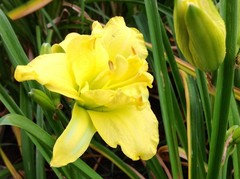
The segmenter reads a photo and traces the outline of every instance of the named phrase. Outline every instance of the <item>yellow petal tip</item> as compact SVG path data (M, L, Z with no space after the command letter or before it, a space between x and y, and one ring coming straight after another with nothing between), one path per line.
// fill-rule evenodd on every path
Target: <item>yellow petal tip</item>
M57 162L52 159L50 162L50 166L53 167L58 167L57 163L55 163Z
M67 165L67 164L72 162L73 161L68 161L68 163L65 159L64 161L64 157L61 157L61 155L57 155L55 156L54 154L50 162L50 166L53 167L61 167Z
M22 81L31 80L35 79L36 74L32 68L28 66L19 65L19 67L18 65L15 71L14 76L14 77L17 81L21 82Z

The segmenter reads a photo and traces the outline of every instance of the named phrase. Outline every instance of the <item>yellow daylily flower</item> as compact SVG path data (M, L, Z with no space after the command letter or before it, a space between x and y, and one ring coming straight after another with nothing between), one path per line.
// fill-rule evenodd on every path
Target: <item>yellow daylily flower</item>
M120 146L125 155L134 160L142 159L145 160L149 159L155 154L159 140L158 131L158 122L150 107L148 96L149 96L147 87L152 87L153 76L147 72L148 66L146 61L147 53L142 34L137 30L126 26L122 17L114 17L103 27L97 22L93 22L93 30L91 35L82 35L75 33L68 34L64 41L58 44L52 45L52 53L38 56L25 66L17 66L15 73L15 78L18 82L29 80L36 80L51 91L59 93L75 100L71 119L68 125L56 142L53 149L53 156L50 164L54 167L59 167L67 164L73 162L83 154L87 148L95 132L97 132L109 146L114 147Z

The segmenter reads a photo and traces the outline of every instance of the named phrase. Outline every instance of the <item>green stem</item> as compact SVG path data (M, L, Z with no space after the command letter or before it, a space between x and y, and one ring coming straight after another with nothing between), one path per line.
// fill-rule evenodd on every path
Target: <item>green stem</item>
M157 83L159 96L160 98L160 102L163 119L164 126L166 134L167 142L169 148L170 158L173 176L175 178L183 178L182 173L178 151L178 145L175 140L176 136L174 125L174 120L172 100L171 91L167 69L166 62L164 58L163 43L161 34L161 20L158 12L157 1L155 0L145 0L145 3L148 20L150 35L153 47L154 65L154 70L156 73L155 75Z
M201 99L204 112L204 114L206 122L208 137L209 143L211 140L211 130L212 132L211 120L212 116L211 107L209 96L208 89L206 81L205 73L198 69L196 70L197 80L197 84L198 86Z
M222 13L224 16L226 27L227 34L226 41L226 56L224 62L220 67L218 74L216 95L213 116L212 131L211 138L209 159L208 168L208 172L207 177L208 179L217 178L219 175L220 166L223 152L225 136L227 127L230 101L231 94L233 85L234 67L235 57L236 53L237 33L237 26L238 4L238 0L233 0L231 2L226 0L226 8L223 8L227 11Z
M35 29L36 33L36 39L37 43L36 41L37 45L38 53L40 53L42 41L41 43L41 33L39 25L37 25Z

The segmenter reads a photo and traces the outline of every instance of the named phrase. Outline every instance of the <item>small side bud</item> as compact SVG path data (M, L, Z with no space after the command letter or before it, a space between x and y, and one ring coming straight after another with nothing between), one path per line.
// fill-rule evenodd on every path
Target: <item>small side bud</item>
M57 93L53 92L51 92L51 95L52 101L54 105L55 106L59 109L63 108L60 106L62 106L61 101L61 95Z
M240 144L240 127L238 127L238 128L234 130L233 137L232 136L234 143L238 144L239 142Z
M40 50L40 55L47 54L48 54L52 53L51 46L49 43L43 43Z
M50 111L54 111L55 109L55 107L53 103L50 99L45 93L40 90L36 89L32 89L29 93L30 97L32 97L32 99L44 109Z

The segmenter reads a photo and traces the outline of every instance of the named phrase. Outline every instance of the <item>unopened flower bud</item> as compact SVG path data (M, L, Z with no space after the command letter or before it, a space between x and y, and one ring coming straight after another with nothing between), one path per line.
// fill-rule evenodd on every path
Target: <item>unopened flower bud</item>
M234 130L233 137L232 136L234 143L239 144L240 142L240 127L238 127L238 128Z
M224 21L223 21L216 8L211 0L177 0L175 4L174 13L174 25L176 36L177 43L181 51L185 57L191 64L200 69L204 71L211 71L216 70L223 61L224 60L226 47L225 46L226 33Z
M55 109L55 107L53 103L50 99L45 93L40 90L36 89L32 89L29 93L29 94L36 103L40 105L43 109L51 111L54 111Z
M40 52L41 55L45 54L49 54L52 53L51 49L51 45L48 43L43 43L41 47Z

